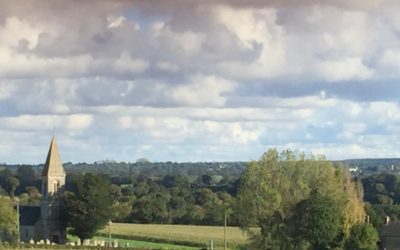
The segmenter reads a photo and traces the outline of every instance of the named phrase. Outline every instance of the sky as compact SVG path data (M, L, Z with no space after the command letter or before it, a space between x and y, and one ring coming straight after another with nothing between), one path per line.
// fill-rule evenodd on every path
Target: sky
M0 163L44 163L52 135L56 136L63 162L90 162L108 160L135 162L139 157L154 161L241 161L256 160L269 148L286 149L324 155L329 159L400 157L400 15L400 2L392 0L296 0L164 0L160 1L86 0L54 1L34 0L0 0Z

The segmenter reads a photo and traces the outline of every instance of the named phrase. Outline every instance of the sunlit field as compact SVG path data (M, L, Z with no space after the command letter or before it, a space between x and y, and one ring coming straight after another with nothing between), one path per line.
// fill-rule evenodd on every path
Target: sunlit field
M173 225L140 224L135 224L113 223L111 229L112 234L120 238L125 237L133 239L143 239L167 242L179 243L184 244L189 243L193 243L206 246L213 239L215 249L223 246L224 242L224 227L210 226ZM227 227L227 234L228 246L233 249L235 246L247 243L247 237L238 227ZM104 235L108 234L108 226L99 232Z

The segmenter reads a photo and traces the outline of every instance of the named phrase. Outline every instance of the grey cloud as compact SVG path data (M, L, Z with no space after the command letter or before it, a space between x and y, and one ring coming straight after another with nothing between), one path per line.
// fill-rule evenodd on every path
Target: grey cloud
M363 81L351 81L328 83L317 82L305 83L297 82L294 80L289 81L279 80L269 82L253 83L248 83L245 85L241 85L237 90L237 95L232 96L241 96L237 102L234 97L230 101L231 106L240 106L241 101L251 106L257 106L258 99L255 97L268 97L291 98L306 96L318 96L325 95L320 98L337 98L355 101L356 102L371 102L383 100L397 102L400 94L400 86L397 80L385 80ZM248 102L247 100L243 97L248 97ZM251 102L252 98L255 102Z
M281 7L279 8L288 7L300 7L305 6L320 5L322 2L315 0L300 0L296 1L290 0L249 0L245 1L241 0L220 0L218 1L208 0L201 1L201 5L217 5L224 4L236 7L249 8L257 8L268 7L272 8ZM330 0L328 1L324 1L322 4L339 8L355 10L365 10L374 9L383 6L387 5L398 6L398 2L394 0L383 1L377 0L357 0L353 1L339 0ZM144 4L139 1L138 4L143 4L144 8L149 11L157 11L158 8L167 9L175 8L179 9L185 7L192 7L200 4L194 1L176 0L169 0L160 2L156 0L145 1L153 4Z
M290 147L295 146L318 150L325 146L328 153L341 156L351 154L362 155L364 151L376 155L382 155L378 145L394 145L389 137L399 133L398 98L400 93L398 68L400 64L398 5L395 1L357 1L273 0L269 1L253 0L190 1L178 0L154 1L55 1L33 0L28 2L20 0L10 1L0 0L0 116L4 118L26 116L33 120L43 117L91 114L94 122L83 129L60 128L65 143L73 156L77 148L89 156L83 160L98 160L99 152L109 158L126 159L148 155L157 159L177 160L256 158L267 146ZM39 129L40 124L35 128L11 132L6 141L24 140L33 142L37 135L45 145L49 129ZM361 123L367 127L353 131L351 125ZM165 152L160 154L152 148L160 145ZM84 144L100 145L91 151ZM398 151L397 145L386 148L392 152ZM171 140L173 133L180 135ZM6 134L0 127L0 135Z
M82 84L77 87L76 91L80 104L84 106L105 106L110 105L139 106L146 106L161 107L174 106L174 102L165 96L166 86L158 84L156 82L143 79L139 79L138 82L117 82L113 81L113 85L109 83L110 79L101 79L99 80L94 80L85 84Z

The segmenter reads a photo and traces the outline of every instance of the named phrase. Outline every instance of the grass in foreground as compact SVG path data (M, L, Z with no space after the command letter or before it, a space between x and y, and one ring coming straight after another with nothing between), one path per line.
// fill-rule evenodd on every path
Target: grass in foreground
M122 247L126 246L127 243L129 243L129 248L133 248L152 249L163 249L168 250L172 249L181 250L197 250L200 248L196 247L184 246L171 244L140 241L135 240L119 239L113 238L113 240L117 240L119 245ZM108 237L102 237L98 236L94 238L97 239L108 241Z
M127 247L127 243L129 243L128 247L131 248L143 249L147 249L151 250L152 249L169 250L173 249L180 250L197 250L201 249L199 247L195 247L180 245L174 244L162 243L147 241L139 240L125 239L116 237L112 237L112 241L117 241L120 247ZM91 239L104 240L105 242L109 242L109 237L96 236ZM77 241L78 237L68 234L68 236L67 237L69 241Z
M140 238L170 241L175 243L180 242L184 243L189 242L207 245L211 239L214 241L214 246L216 249L224 245L224 227L212 226L202 226L180 225L167 225L145 224L136 224L114 223L111 226L111 232L115 235ZM248 239L246 235L237 227L227 227L227 235L228 245L232 248L246 243ZM103 234L108 234L108 227L107 227L99 232Z

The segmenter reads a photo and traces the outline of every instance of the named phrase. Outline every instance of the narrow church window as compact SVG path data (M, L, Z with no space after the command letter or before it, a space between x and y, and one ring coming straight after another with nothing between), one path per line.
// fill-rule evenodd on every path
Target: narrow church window
M27 238L28 238L29 235L28 230L25 230L26 239Z
M57 193L60 187L60 183L61 182L57 181L55 182L54 183L54 193Z

